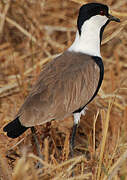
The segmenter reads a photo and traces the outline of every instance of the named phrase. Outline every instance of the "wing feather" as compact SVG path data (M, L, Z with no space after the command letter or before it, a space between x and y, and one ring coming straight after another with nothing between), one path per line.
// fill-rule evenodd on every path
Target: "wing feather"
M85 54L68 52L66 51L60 56L55 59L46 65L45 66L32 90L29 95L20 109L18 114L20 121L24 126L32 126L42 124L52 120L53 119L60 120L58 119L63 119L71 114L76 110L85 105L90 99L93 95L97 87L99 80L100 73L100 69L91 57Z

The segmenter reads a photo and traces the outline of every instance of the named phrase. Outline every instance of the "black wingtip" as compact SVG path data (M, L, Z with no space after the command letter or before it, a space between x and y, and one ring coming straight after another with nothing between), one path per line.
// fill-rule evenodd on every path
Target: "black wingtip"
M18 117L17 118L5 126L3 129L4 132L7 132L7 136L11 138L17 138L18 137L28 129L29 128L22 125L21 124Z

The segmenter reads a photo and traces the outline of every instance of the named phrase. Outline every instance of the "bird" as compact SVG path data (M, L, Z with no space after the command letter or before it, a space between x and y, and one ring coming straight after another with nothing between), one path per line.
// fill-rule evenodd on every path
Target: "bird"
M109 8L107 5L99 3L88 3L81 6L79 10L79 14L77 20L77 30L75 39L71 46L60 55L45 65L44 66L36 82L33 86L29 94L26 98L23 104L16 115L13 121L9 122L3 129L4 132L6 132L8 137L13 138L17 138L26 131L29 127L34 134L35 132L34 126L41 125L54 120L60 121L72 115L74 116L74 120L70 142L70 148L71 154L73 154L74 144L75 137L77 128L80 121L81 115L84 115L87 105L94 99L98 92L103 80L104 72L104 67L103 62L100 51L100 47L101 45L103 32L106 26L112 21L120 22L121 20L109 14Z

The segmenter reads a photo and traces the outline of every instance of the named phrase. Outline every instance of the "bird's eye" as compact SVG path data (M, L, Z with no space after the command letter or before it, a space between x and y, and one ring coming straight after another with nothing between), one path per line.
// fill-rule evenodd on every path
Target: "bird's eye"
M105 14L105 13L102 9L100 12L100 15L104 16Z

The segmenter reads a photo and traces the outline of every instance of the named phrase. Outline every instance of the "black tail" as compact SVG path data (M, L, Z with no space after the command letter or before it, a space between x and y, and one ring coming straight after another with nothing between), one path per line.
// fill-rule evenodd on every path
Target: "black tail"
M7 132L7 136L11 138L16 138L26 131L26 130L29 128L22 125L21 124L18 117L17 118L8 124L3 128L4 132Z

